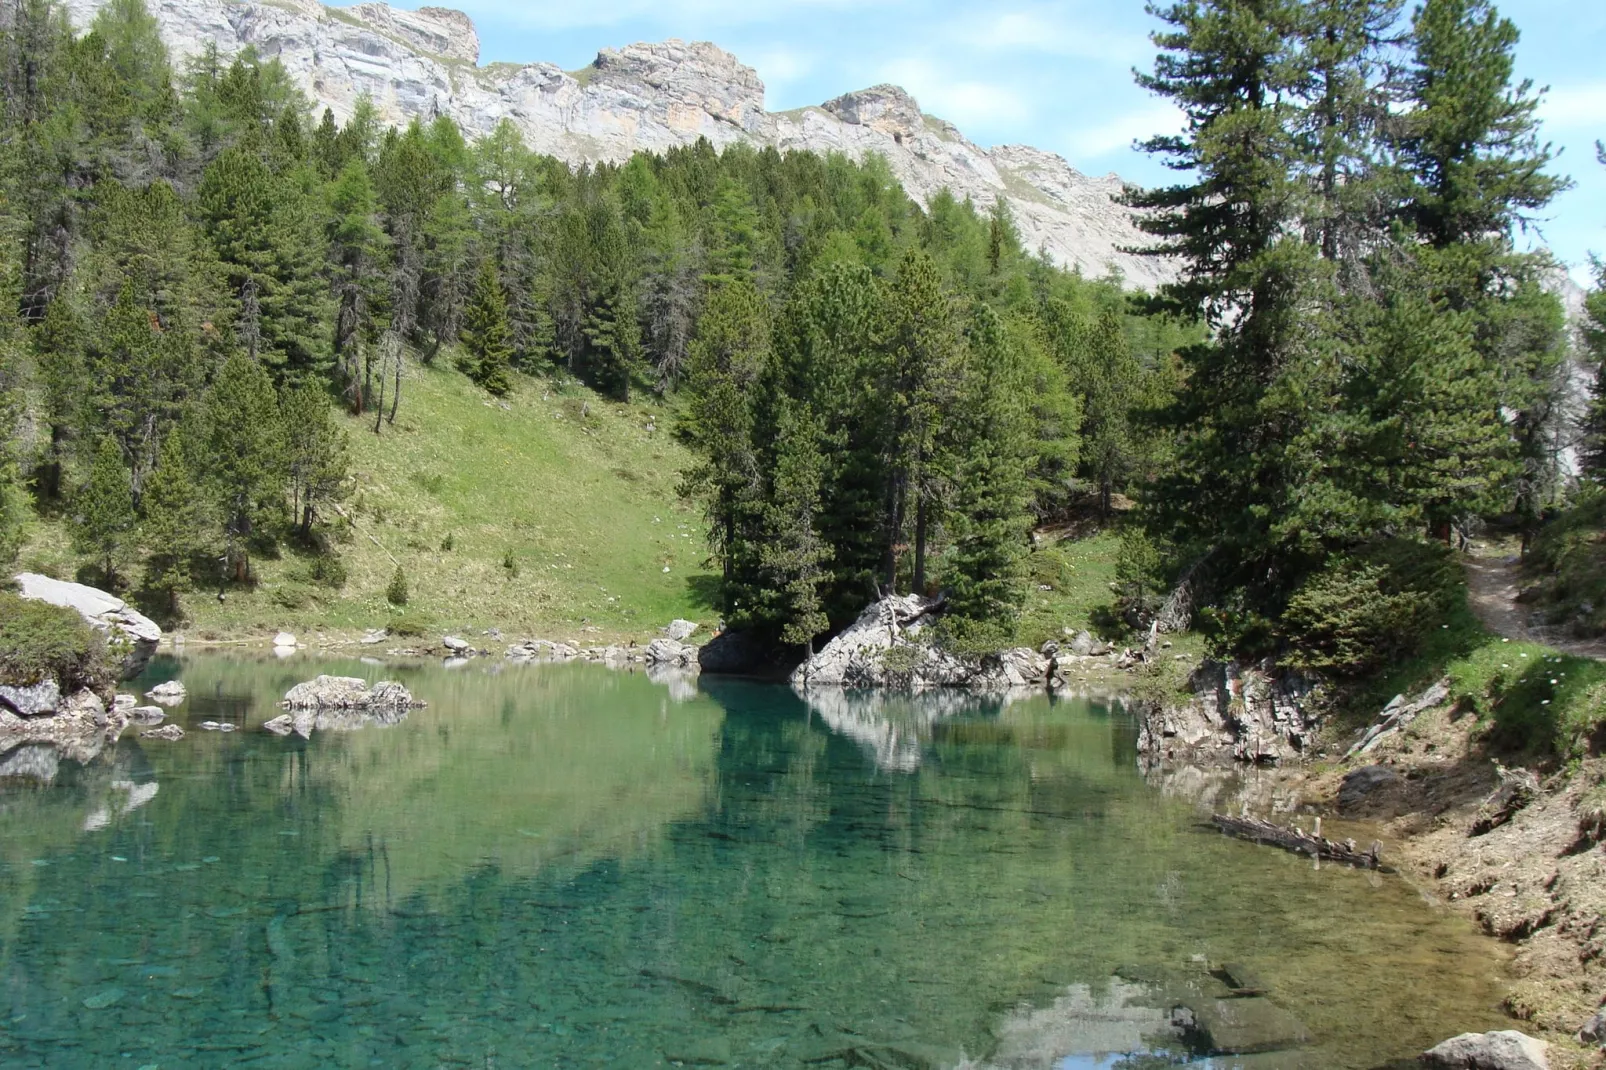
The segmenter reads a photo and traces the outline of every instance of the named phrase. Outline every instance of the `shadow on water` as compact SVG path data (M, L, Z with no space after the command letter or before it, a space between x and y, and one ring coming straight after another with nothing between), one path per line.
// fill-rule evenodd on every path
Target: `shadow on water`
M202 657L157 663L145 685L177 675L192 697L169 715L191 733L174 744L128 737L88 766L31 754L0 785L0 1064L194 1066L672 1065L998 1067L1373 1067L1464 1029L1497 1027L1501 959L1458 920L1435 911L1401 881L1309 863L1199 831L1196 794L1139 774L1131 718L1094 701L796 695L784 687L732 680L661 680L589 666L401 665ZM400 679L430 704L392 725L343 718L305 740L258 731L284 689L320 671ZM199 731L203 719L240 725L229 734ZM1245 986L1221 963L1256 976Z

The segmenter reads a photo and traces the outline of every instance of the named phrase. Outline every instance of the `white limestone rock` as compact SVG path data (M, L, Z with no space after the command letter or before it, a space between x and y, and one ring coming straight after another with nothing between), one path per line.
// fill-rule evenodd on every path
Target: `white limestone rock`
M163 633L157 624L113 595L89 586L27 572L16 575L15 580L21 597L75 610L92 626L106 635L109 653L122 659L121 679L129 679L141 672L156 650Z
M1445 1070L1548 1070L1548 1044L1515 1030L1504 1030L1485 1033L1466 1033L1445 1041L1421 1055L1420 1060L1424 1065Z

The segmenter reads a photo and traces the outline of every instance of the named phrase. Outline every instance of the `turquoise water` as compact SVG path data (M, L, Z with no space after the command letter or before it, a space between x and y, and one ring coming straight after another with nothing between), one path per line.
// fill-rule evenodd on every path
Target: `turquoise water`
M1345 870L1224 839L1200 823L1205 788L1139 775L1130 719L1095 702L1033 699L1009 705L835 702L811 709L783 687L725 681L664 683L590 666L379 667L355 662L249 661L209 656L157 663L141 688L176 675L192 696L168 716L190 732L178 743L126 738L88 765L34 761L35 778L0 779L0 1067L650 1067L666 1065L1075 1068L1206 1063L1218 1067L1380 1067L1459 1031L1500 1027L1501 959L1497 949L1395 878ZM397 724L331 727L305 740L258 731L286 688L321 671L401 679L430 704ZM1216 966L1251 970L1267 997L1232 1002ZM1236 1034L1218 1018L1253 1006L1272 1017ZM199 731L203 719L239 724L234 734ZM1223 1056L1223 1045L1273 1051Z

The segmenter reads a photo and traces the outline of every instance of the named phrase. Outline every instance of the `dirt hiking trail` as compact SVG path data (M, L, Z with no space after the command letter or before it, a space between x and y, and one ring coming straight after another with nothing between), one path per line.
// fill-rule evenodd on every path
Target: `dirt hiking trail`
M1566 636L1560 629L1537 627L1528 625L1529 610L1517 601L1524 580L1520 558L1517 554L1502 555L1501 548L1479 545L1464 559L1470 606L1477 617L1494 633L1513 640L1539 643L1576 656L1606 660L1606 639L1580 640Z

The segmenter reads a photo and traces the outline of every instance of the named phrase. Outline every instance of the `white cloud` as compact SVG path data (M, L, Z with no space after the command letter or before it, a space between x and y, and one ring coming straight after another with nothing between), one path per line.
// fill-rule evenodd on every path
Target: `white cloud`
M740 57L756 70L768 87L787 84L805 77L816 68L816 56L791 48L781 47L744 54Z
M992 51L1026 52L1077 58L1128 66L1141 60L1149 51L1146 37L1132 32L1115 32L1097 24L1096 18L1069 16L1063 5L1050 8L1025 8L971 16L956 23L953 28L956 41Z
M1067 140L1074 154L1073 159L1098 158L1129 149L1134 141L1160 134L1177 132L1182 127L1182 115L1176 108L1168 103L1154 102L1146 107L1083 126L1072 127L1067 134Z
M1597 132L1599 136L1606 137L1606 81L1554 88L1545 96L1539 113L1549 127L1558 130L1581 130Z
M924 112L952 122L962 127L1010 125L1028 121L1033 111L1026 95L1012 86L975 80L960 80L952 77L952 68L943 68L929 59L910 57L887 63L880 68L878 79L901 86L915 97Z
M661 23L712 28L776 22L784 15L812 10L856 10L868 6L887 6L900 0L595 0L581 4L566 0L542 0L533 3L522 0L474 0L460 5L471 15L493 14L502 21L532 28L564 30L614 26L632 21L649 20Z

